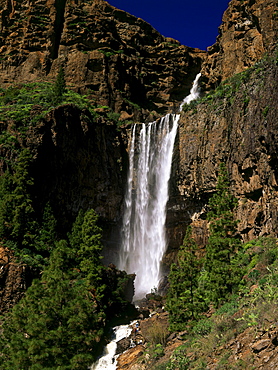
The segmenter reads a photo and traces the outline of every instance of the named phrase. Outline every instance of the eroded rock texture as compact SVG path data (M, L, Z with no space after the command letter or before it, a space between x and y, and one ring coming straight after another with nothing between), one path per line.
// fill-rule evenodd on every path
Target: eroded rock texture
M271 51L276 45L278 25L277 18L277 14L278 6L276 0L232 0L229 4L228 8L224 14L222 23L219 29L219 35L215 44L208 48L208 57L206 61L202 66L202 73L203 87L207 90L215 88L222 81L229 77L246 69L262 58L266 53Z
M197 49L189 48L170 38L166 38L157 32L150 24L123 11L117 9L102 0L86 1L56 0L29 2L25 0L18 2L10 0L0 2L2 8L0 22L0 52L1 56L0 79L6 84L17 82L27 82L47 79L54 80L61 65L65 67L66 80L69 86L82 93L86 92L97 104L108 106L121 114L121 119L141 119L142 117L151 119L170 110L176 109L183 98L189 91L195 75L200 70L201 62L206 53Z
M172 196L169 203L168 223L173 245L177 245L182 242L182 231L187 223L193 222L193 230L199 245L204 246L207 237L205 216L209 198L215 190L220 162L225 162L229 173L231 182L231 190L239 201L236 217L239 221L239 231L244 242L259 236L277 235L278 231L278 188L277 184L278 172L278 139L277 135L278 129L277 122L278 108L276 98L278 91L277 81L278 71L276 64L268 63L261 69L255 69L250 75L246 83L242 83L239 90L234 92L229 98L216 98L199 105L196 110L192 110L181 115L176 151L176 159L172 183Z

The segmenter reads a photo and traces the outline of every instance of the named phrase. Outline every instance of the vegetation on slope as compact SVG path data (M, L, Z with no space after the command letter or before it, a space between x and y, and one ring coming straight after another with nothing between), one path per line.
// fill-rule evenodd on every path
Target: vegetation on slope
M257 368L252 365L255 360L255 352L250 351L250 341L258 337L258 333L265 334L273 328L278 319L278 307L277 303L278 293L277 285L278 279L278 239L273 237L262 237L243 244L239 240L236 230L237 223L233 216L233 210L237 203L235 198L230 194L227 172L223 163L220 168L216 193L210 199L210 208L207 218L210 224L210 235L208 241L206 254L202 259L197 253L196 245L191 235L191 227L189 226L183 243L178 254L177 263L172 265L169 280L170 285L165 306L169 314L169 332L164 328L164 336L158 336L159 330L153 325L154 332L146 351L147 357L142 357L141 362L148 364L149 368L157 370L181 370L190 369L194 370L223 369L232 370ZM250 352L235 361L231 348L236 345L235 338L248 329L248 347ZM169 334L176 331L181 332L182 344L175 349L170 356L166 355Z
M22 368L27 369L83 369L94 361L96 357L98 345L103 336L108 316L113 317L128 305L124 298L124 291L128 278L125 273L117 274L101 264L101 230L97 225L97 215L92 209L84 213L80 212L73 227L72 231L65 240L55 240L50 244L51 238L55 239L49 228L40 226L36 234L25 225L21 227L25 232L18 235L13 235L14 241L18 238L17 251L22 240L19 236L33 234L33 246L32 255L28 254L29 259L42 261L41 250L47 251L50 258L44 258L45 265L40 264L41 275L39 279L35 279L27 291L25 296L9 313L2 317L2 327L0 345L1 360L0 369ZM17 252L23 260L27 255ZM8 239L3 238L1 242L7 245ZM25 239L26 243L30 249L29 239ZM13 224L21 226L20 221Z
M1 317L0 350L0 369L84 369L95 361L106 328L113 319L127 310L128 304L125 299L125 290L129 279L126 273L117 271L114 267L104 267L101 262L102 243L101 245L102 231L98 225L98 218L94 210L89 209L85 212L80 211L68 235L61 234L59 224L54 215L50 203L44 204L44 210L41 215L34 209L33 188L34 184L30 168L34 159L30 149L24 143L22 137L27 135L29 129L39 121L52 109L60 104L73 104L82 109L86 109L90 112L92 120L96 116L95 109L87 98L67 89L64 82L63 73L61 68L55 84L37 83L13 87L1 91L0 102L0 109L2 130L1 135L1 147L3 155L4 172L0 179L0 245L13 252L15 262L29 266L35 278L23 297L11 311Z

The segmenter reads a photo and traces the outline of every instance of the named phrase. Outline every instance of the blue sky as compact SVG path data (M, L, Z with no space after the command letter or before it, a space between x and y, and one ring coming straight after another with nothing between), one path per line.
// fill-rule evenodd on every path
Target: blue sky
M229 0L139 0L107 0L110 4L143 19L149 23L163 35L167 37L171 37L176 39L186 46L195 47L205 50L209 46L215 43L218 32L218 28L221 23L223 13L228 7Z

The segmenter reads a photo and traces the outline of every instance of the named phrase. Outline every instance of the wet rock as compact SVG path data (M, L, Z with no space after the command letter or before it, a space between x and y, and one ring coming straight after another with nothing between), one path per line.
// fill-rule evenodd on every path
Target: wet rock
M122 353L128 349L129 349L131 345L131 341L130 338L125 338L121 339L121 340L117 342L116 355Z

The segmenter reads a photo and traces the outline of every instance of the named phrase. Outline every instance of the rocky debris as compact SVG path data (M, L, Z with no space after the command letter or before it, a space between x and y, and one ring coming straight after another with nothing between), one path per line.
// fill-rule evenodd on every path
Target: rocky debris
M228 342L213 349L206 359L207 363L207 369L214 370L218 369L224 365L223 359L225 358L225 364L229 365L240 364L242 369L248 369L251 363L254 369L273 370L277 368L278 364L278 334L276 324L270 322L268 327L261 329L257 326L253 326L249 327L242 332L238 334ZM148 362L148 354L146 350L146 342L144 346L140 344L133 348L127 349L124 353L119 356L117 364L117 370L138 370L153 369L154 365ZM175 349L186 343L186 339L188 331L182 332L175 332L167 336L164 349L164 356L155 363L156 367L158 364L165 364L169 359ZM147 343L151 341L149 335L149 328L153 328L155 321L161 325L167 324L167 318L168 314L166 312L161 315L157 314L152 317L140 321L140 333ZM190 355L196 361L193 349Z
M131 338L124 338L120 340L117 343L116 353L115 354L117 355L122 353L127 350L131 347Z
M253 344L252 345L251 347L254 352L256 353L260 352L266 348L268 347L271 342L270 339L262 339L257 342Z
M222 24L219 28L219 35L215 44L208 48L208 57L201 69L202 77L202 85L205 90L209 90L218 86L220 82L233 75L242 71L251 66L262 58L266 52L273 50L276 45L278 27L277 16L278 6L276 0L231 0L229 6L223 16Z

